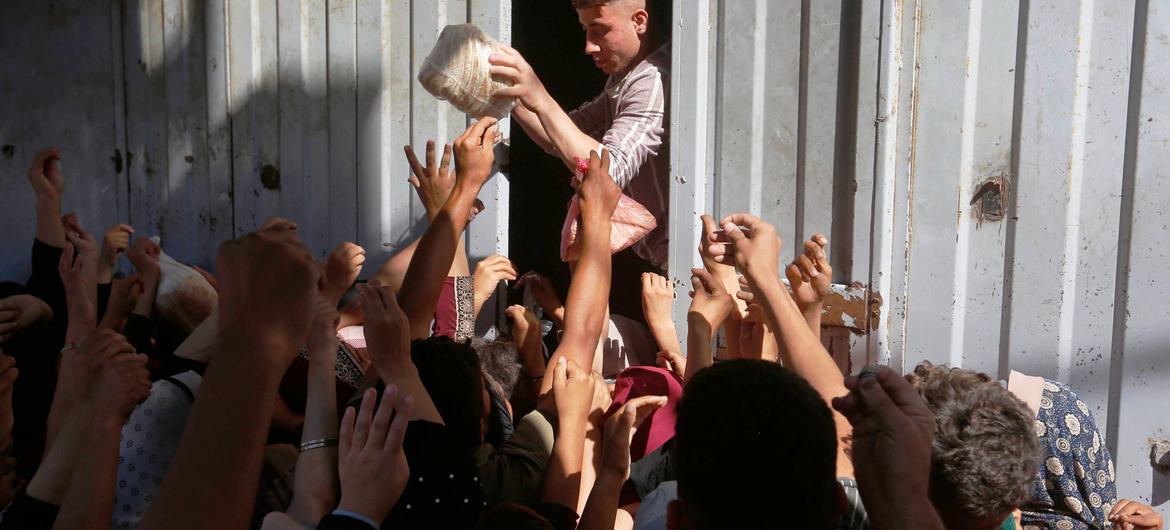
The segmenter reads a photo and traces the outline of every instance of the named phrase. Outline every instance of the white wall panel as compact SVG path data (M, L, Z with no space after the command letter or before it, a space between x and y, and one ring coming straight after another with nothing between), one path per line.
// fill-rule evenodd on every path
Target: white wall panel
M813 231L832 231L832 261L847 271L834 280L868 282L884 298L880 339L852 337L848 354L854 368L868 360L885 360L905 371L924 360L975 369L1000 377L1013 369L1066 382L1079 392L1105 430L1117 461L1119 493L1161 505L1170 497L1170 478L1150 466L1149 443L1170 437L1170 420L1158 407L1170 401L1170 336L1166 336L1170 280L1163 278L1170 251L1166 129L1170 15L1169 1L1039 0L853 1L721 1L713 44L715 61L713 173L717 214L749 210L776 224L786 243L785 259ZM1009 211L1001 221L981 218L971 200L988 178L1007 178ZM892 118L888 141L878 146L875 131ZM883 121L878 111L881 103L891 112Z

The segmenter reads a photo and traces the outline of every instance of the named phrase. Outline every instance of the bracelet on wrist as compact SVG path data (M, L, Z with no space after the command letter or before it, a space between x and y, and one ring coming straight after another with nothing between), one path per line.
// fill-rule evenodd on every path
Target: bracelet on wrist
M327 447L336 447L338 444L338 438L323 438L319 439L311 440L300 443L299 452L303 453L304 452Z

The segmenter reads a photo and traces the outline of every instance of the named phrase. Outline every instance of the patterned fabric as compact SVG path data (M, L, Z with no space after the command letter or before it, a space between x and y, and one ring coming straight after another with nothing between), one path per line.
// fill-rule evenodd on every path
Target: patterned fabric
M1045 456L1037 477L1031 501L1022 507L1022 525L1025 530L1038 529L1073 530L1102 529L1107 527L1106 517L1117 500L1114 464L1086 404L1068 387L1060 383L1046 380L1035 427L1036 433L1045 449Z
M355 388L362 388L361 382L364 377L365 372L357 354L349 345L339 339L338 351L335 364L336 375L337 379ZM302 347L299 353L300 357L307 360L309 359L309 353L307 347Z
M126 425L122 426L118 465L118 472L111 529L134 528L153 499L153 495L161 483L178 448L201 378L195 372L186 372L176 376L154 382L149 398L135 409Z
M468 341L474 337L474 276L457 276L454 281L457 317L454 341L459 342Z

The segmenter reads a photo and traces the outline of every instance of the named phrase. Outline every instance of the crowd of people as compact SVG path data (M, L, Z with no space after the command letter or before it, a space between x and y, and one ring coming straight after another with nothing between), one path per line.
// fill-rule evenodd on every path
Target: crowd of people
M300 241L296 221L276 217L243 237L222 243L212 272L172 260L157 239L116 224L98 241L75 214L61 215L69 180L59 162L70 155L50 148L36 154L26 175L37 200L30 279L0 284L0 529L75 529L672 529L784 528L843 529L1162 529L1162 516L1145 503L1117 497L1113 462L1087 406L1064 384L1014 372L1006 382L966 369L924 363L905 376L880 365L843 375L820 341L821 319L832 273L823 234L802 242L796 260L781 268L781 241L772 225L747 213L701 217L701 268L692 269L686 330L673 322L674 286L660 274L645 272L639 285L613 285L614 215L625 188L662 220L664 102L661 44L648 39L646 4L640 0L574 0L599 67L617 78L596 101L571 114L558 109L515 49L493 57L493 72L513 79L508 94L522 101L513 115L546 150L576 167L575 153L590 154L574 178L576 225L571 282L563 301L545 274L519 271L506 256L491 256L470 267L462 235L481 207L476 197L495 172L496 118L480 118L442 150L431 140L422 161L406 146L412 185L427 213L426 232L384 263L368 263L362 247L343 241L320 263ZM475 322L501 284L524 291L526 304L507 307L506 323L477 336ZM662 272L667 233L660 225L633 248ZM614 290L640 291L641 314L619 316L609 305Z

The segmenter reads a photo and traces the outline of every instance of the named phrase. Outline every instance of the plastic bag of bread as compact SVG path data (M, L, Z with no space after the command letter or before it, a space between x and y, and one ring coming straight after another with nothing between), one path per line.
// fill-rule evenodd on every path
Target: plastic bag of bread
M495 90L512 85L491 75L488 57L503 46L473 24L448 25L443 31L431 52L424 61L418 75L418 80L426 90L439 99L448 101L459 110L474 117L490 116L500 118L507 116L516 104L516 99L509 97L491 97Z
M217 307L217 292L202 275L190 267L173 259L163 251L159 255L160 278L156 296L155 305L161 324L184 335L189 334L209 316ZM153 240L157 245L160 239L154 236Z
M633 245L655 229L657 222L653 215L642 205L623 193L611 218L610 251L614 254ZM562 229L560 251L562 261L574 261L579 258L580 248L577 244L577 237L580 212L579 197L575 195L569 202L567 216ZM588 160L576 158L577 167L575 177L577 181L588 169Z

